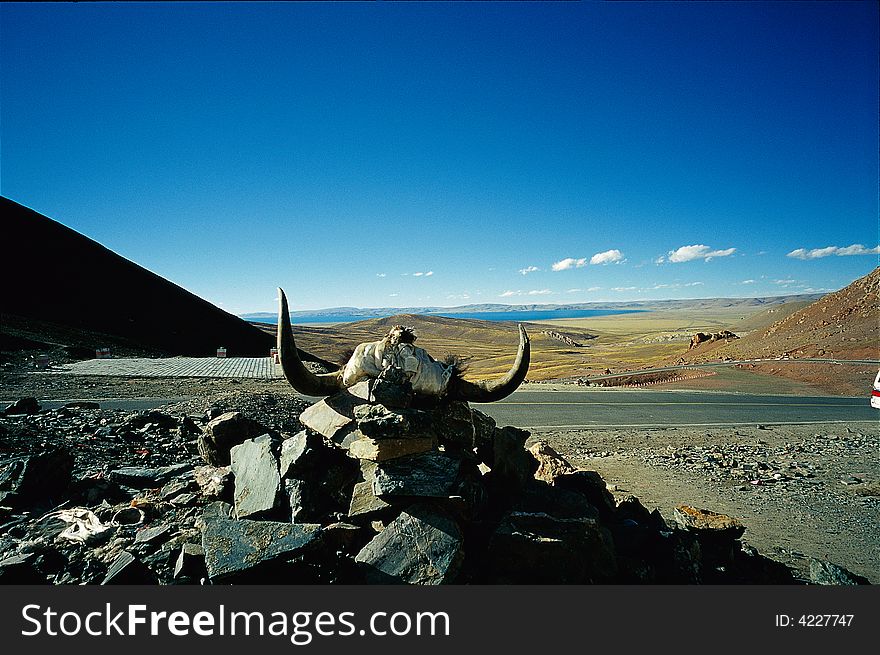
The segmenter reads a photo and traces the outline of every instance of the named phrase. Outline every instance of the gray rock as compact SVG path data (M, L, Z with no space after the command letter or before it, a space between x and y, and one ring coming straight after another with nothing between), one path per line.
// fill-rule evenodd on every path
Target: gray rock
M585 470L578 470L555 477L554 486L583 495L590 504L597 509L602 520L606 522L610 520L616 509L614 497L608 490L605 482L597 472Z
M352 518L360 517L369 518L392 505L377 496L373 491L373 482L371 480L358 483L354 486L348 516Z
M354 408L370 401L370 391L368 381L363 381L347 389L314 404L304 411L300 416L300 422L307 427L321 434L337 443L341 443L345 436L354 429Z
M227 412L213 419L207 424L203 433L198 436L198 448L201 455L208 464L215 466L226 466L230 464L230 451L236 445L265 433L267 429L258 423L238 412Z
M34 553L27 553L7 557L0 560L0 584L9 585L13 585L48 584L46 576L41 573L34 564L38 556Z
M187 579L185 578L197 580L205 574L205 564L204 551L201 545L190 543L185 543L182 547L175 564L173 575L174 580Z
M35 397L24 397L10 404L4 409L3 413L8 416L14 415L37 414L42 408Z
M302 553L305 549L318 541L321 529L319 524L296 524L265 521L215 519L206 521L202 536L202 545L208 574L213 581L221 580L253 570L257 567L292 558Z
M190 464L180 464L157 468L127 467L122 467L109 472L108 479L118 484L138 489L153 488L159 488L175 477L189 471L194 467Z
M395 459L378 464L373 482L373 493L378 496L403 496L446 497L453 494L459 471L460 464L458 460L438 452L431 452L423 454Z
M471 416L474 427L474 445L478 456L481 462L490 467L494 464L494 438L496 423L492 418L476 409L471 408Z
M101 585L125 585L156 584L157 580L147 566L131 553L123 550L110 565Z
M232 483L232 475L230 467L199 466L194 469L194 478L201 491L202 495L207 498L218 498L216 499L231 497L228 491L231 487Z
M355 559L363 567L368 582L433 585L453 582L460 570L464 555L461 532L456 522L444 512L426 505L415 505L404 512L388 525L359 552Z
M366 404L354 408L353 413L360 434L359 438L366 437L376 439L435 438L435 429L433 416L429 412L409 409L391 409L379 404Z
M291 468L301 461L309 446L309 434L305 429L282 442L280 458L279 472L282 478L287 477Z
M532 455L524 446L531 433L527 431L508 426L494 431L493 448L493 461L490 465L492 480L504 487L511 489L518 489L532 482L534 474L538 467L538 463Z
M296 479L284 479L285 493L288 498L291 515L291 521L294 523L300 523L309 522L304 519L308 511L306 496L307 496L307 486L304 480Z
M265 515L277 506L281 483L277 461L273 452L273 440L268 434L248 440L230 449L231 469L234 476L234 502L236 517L243 518L252 516Z
M475 445L475 429L472 411L467 402L454 401L450 402L441 402L433 412L433 418L440 443L445 446L457 449L473 449Z
M844 568L829 562L811 558L810 561L810 578L813 583L820 585L831 585L848 586L863 585L870 584L867 579L851 572Z
M433 450L436 442L431 438L385 438L381 439L361 438L351 442L348 447L348 452L352 457L379 462L427 452Z
M588 518L557 518L544 513L513 512L506 515L490 540L487 558L487 567L491 572L491 582L506 584L582 584L608 582L617 574L617 566L611 534L595 520Z
M173 528L173 526L169 524L162 525L143 529L138 532L135 537L135 543L140 544L151 544L167 540L171 535Z
M72 455L64 447L50 447L37 454L0 460L0 505L15 507L24 507L58 499L66 490L70 482L74 461Z

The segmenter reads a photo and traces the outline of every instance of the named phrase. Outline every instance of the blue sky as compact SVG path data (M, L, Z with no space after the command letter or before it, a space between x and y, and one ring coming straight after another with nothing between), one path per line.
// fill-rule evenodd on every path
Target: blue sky
M234 313L274 310L276 285L285 287L294 310L341 306L453 305L477 302L536 303L784 294L840 288L878 265L878 12L876 3L799 3L157 4L2 4L0 17L0 193L47 215Z

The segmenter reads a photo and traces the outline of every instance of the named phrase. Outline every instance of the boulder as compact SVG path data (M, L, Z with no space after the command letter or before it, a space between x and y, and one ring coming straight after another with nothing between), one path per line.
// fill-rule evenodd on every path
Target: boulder
M542 512L511 511L504 517L490 540L486 564L490 574L489 582L505 584L590 584L610 581L618 572L612 539L608 531L592 518L558 518Z
M476 453L480 461L486 465L491 467L494 462L494 438L496 423L492 418L476 409L471 408L471 416L474 428L474 445Z
M810 558L810 579L814 584L821 585L853 586L870 584L867 579L851 572L844 568L827 561Z
M438 452L432 452L399 458L380 463L376 470L373 482L373 490L376 496L401 496L446 497L453 494L459 472L460 464L459 460Z
M702 535L711 535L718 538L733 540L738 539L743 533L745 528L738 520L726 515L681 504L674 509L673 518L681 528Z
M166 541L172 536L173 527L170 523L143 529L137 532L134 542L137 544L154 544Z
M24 397L10 404L4 409L3 414L8 416L17 415L26 415L35 414L41 411L42 408L35 397Z
M0 505L15 507L25 507L55 501L63 495L70 483L74 462L73 457L65 447L49 447L36 454L0 460Z
M472 450L475 445L475 428L472 410L466 402L456 401L441 402L433 412L433 418L440 443L451 450Z
M101 585L152 585L157 583L155 576L146 565L130 552L123 550L119 554L109 566Z
M557 475L554 479L554 486L583 495L590 504L597 509L603 522L610 521L616 509L614 497L608 490L605 482L597 472L580 469L567 473Z
M206 426L204 432L198 436L198 446L199 452L205 461L212 466L228 466L230 462L230 452L233 447L267 432L266 428L239 412L226 412L211 420Z
M355 428L353 409L370 401L370 389L368 381L362 381L334 395L317 402L305 410L300 416L300 422L307 427L321 434L337 443L341 443L345 436Z
M424 453L434 449L435 443L432 438L403 438L381 439L362 438L351 442L347 450L352 457L379 462L393 459L409 455Z
M508 426L501 429L495 428L493 442L493 461L490 465L491 471L490 475L494 483L511 490L521 488L533 481L538 464L533 455L525 449L524 444L531 434L527 431Z
M352 493L348 514L349 518L353 519L358 518L370 518L391 506L388 502L378 497L373 491L373 482L370 480L355 484Z
M273 450L273 439L267 434L254 439L249 439L231 449L230 453L231 463L230 467L234 477L234 504L236 516L242 518L259 516L268 514L277 506L281 484L278 466Z
M291 468L302 462L304 456L309 448L320 444L321 436L316 433L307 430L303 430L284 440L281 445L281 449L279 465L279 472L281 477L288 477Z
M204 550L201 545L192 543L185 543L182 546L174 567L173 575L173 579L178 581L187 580L196 582L206 574Z
M554 484L557 477L561 475L574 472L576 469L566 460L547 444L539 441L534 444L527 449L532 455L538 463L538 467L534 474L535 479L541 480L550 484Z
M366 437L377 439L402 438L435 438L435 431L434 418L431 413L422 410L404 409L392 409L379 404L365 404L354 408L353 415L357 425L358 438Z
M296 522L309 522L326 523L335 521L346 516L349 507L352 489L358 478L359 470L357 460L348 456L345 450L320 434L307 429L284 441L281 448L281 472L289 502L292 518Z
M409 508L389 524L358 553L355 559L363 568L368 583L433 585L454 582L463 562L462 535L459 526L447 513L429 505L419 504Z
M317 524L296 524L267 521L233 520L218 518L205 519L202 537L202 545L205 555L205 562L208 575L214 581L225 580L283 560L288 560L301 554L319 540L321 526Z
M200 489L202 496L209 499L231 499L231 495L229 492L232 486L232 473L230 467L217 467L209 466L199 466L194 469L194 479Z

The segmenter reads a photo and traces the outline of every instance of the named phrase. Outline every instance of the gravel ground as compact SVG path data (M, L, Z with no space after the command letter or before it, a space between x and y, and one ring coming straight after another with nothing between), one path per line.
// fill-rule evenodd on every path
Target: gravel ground
M735 516L747 527L744 539L764 553L791 566L808 577L809 558L827 559L867 578L873 583L880 583L880 441L880 425L867 423L749 427L704 429L690 428L533 432L532 440L546 441L577 466L598 471L618 496L630 493L640 498L648 509L656 508L669 520L676 504L684 503Z
M675 505L685 503L737 517L748 527L744 539L768 555L806 574L810 557L827 559L880 584L880 431L880 422L823 425L720 428L611 429L583 431L536 431L531 438L546 441L577 466L598 471L618 494L632 493L650 509L657 508L669 520ZM248 412L266 424L288 432L298 429L297 416L304 406L284 381L203 379L101 378L42 373L0 372L0 398L11 399L32 395L47 399L156 398L190 397L194 399L162 408L174 414L200 415L210 407L248 407Z

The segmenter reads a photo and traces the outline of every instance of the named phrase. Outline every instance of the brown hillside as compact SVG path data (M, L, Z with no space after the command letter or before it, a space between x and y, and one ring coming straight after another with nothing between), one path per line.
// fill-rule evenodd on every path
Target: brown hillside
M690 361L731 357L737 359L778 357L787 355L793 358L815 357L841 359L880 359L880 266L870 273L837 292L831 293L806 307L794 312L763 329L756 330L737 340L684 357Z
M325 327L293 326L298 347L331 361L339 363L344 362L357 344L381 339L393 325L400 324L414 327L418 338L415 344L425 349L436 359L442 359L448 354L466 358L468 367L466 378L490 378L505 373L513 362L519 341L516 322L500 322L405 314ZM588 365L588 348L571 345L560 339L559 335L579 344L588 343L594 336L582 330L566 328L563 332L556 331L556 336L544 333L549 330L547 325L524 323L531 342L531 364L528 379L535 380L555 378L562 369L566 375L573 368L580 370Z

